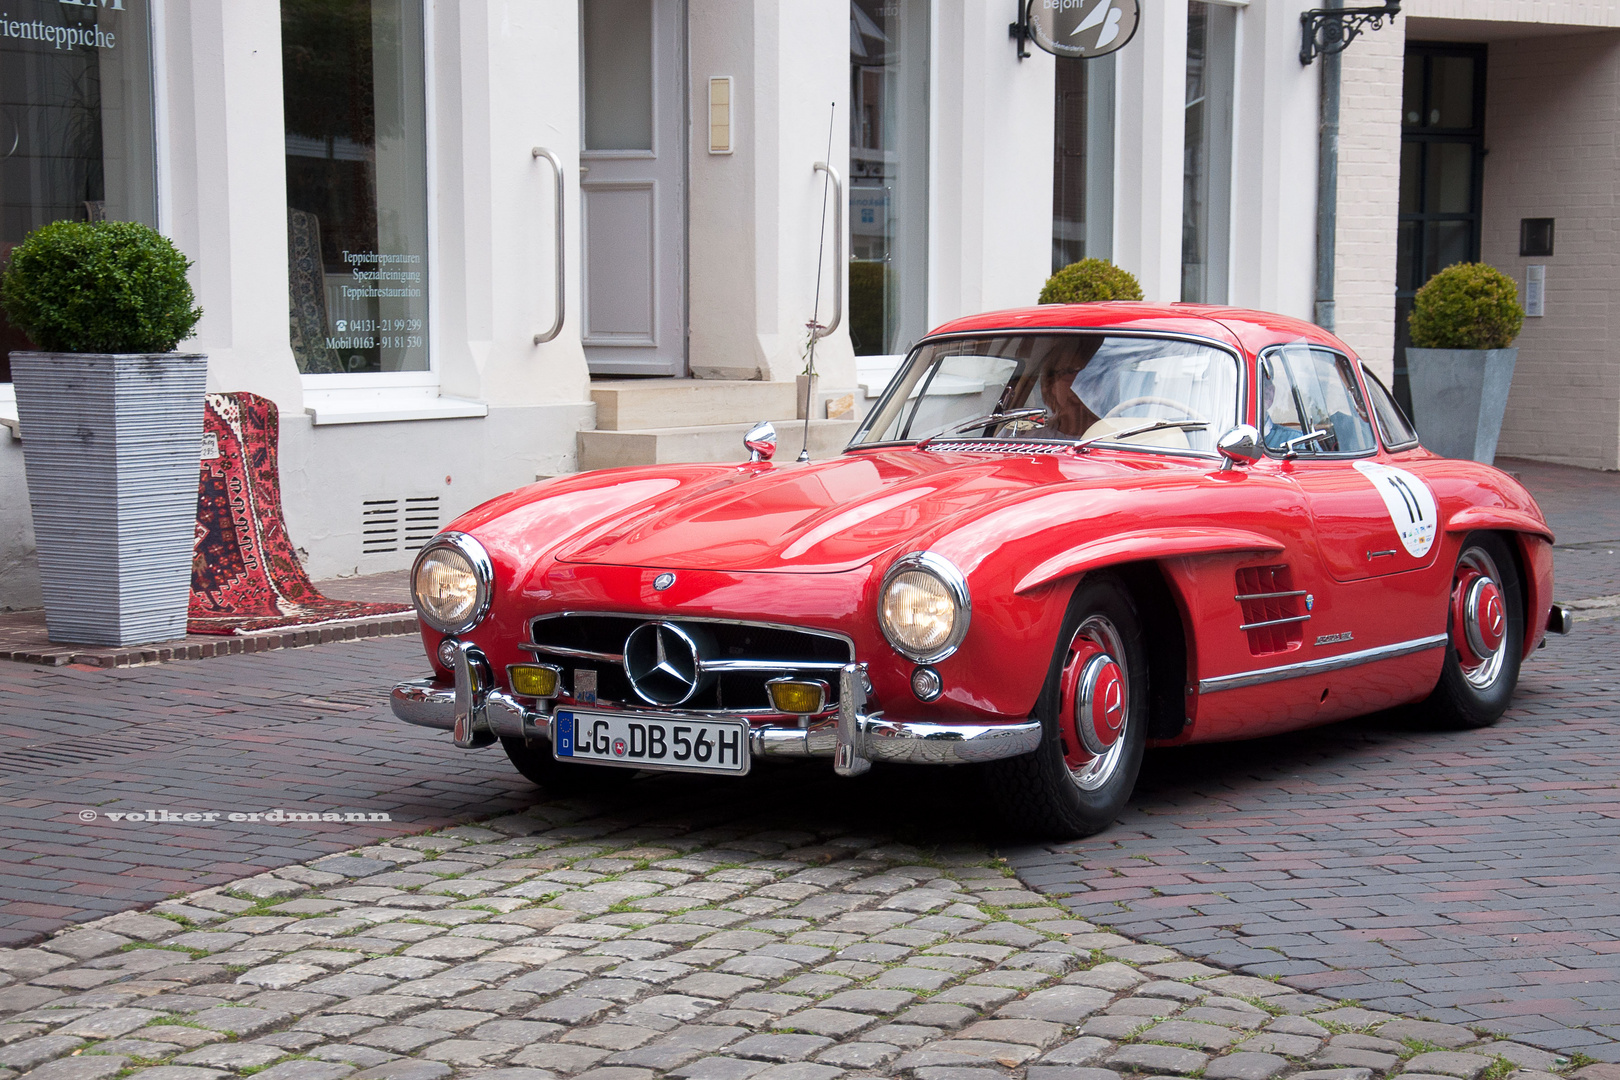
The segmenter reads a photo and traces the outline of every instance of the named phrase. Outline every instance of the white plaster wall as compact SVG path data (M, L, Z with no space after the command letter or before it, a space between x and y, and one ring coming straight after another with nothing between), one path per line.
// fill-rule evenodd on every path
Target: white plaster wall
M1388 385L1393 377L1394 309L1398 231L1402 85L1407 20L1399 19L1379 30L1362 35L1342 56L1335 285L1337 336L1351 346Z
M1007 11L972 0L936 0L932 47L929 326L964 315L1033 304L1050 272L1055 58L1031 45L1033 56L1020 62L1007 32Z
M1299 64L1300 12L1313 5L1294 0L1257 0L1239 13L1238 72L1233 162L1232 257L1229 296L1233 304L1314 320L1315 230L1319 77L1318 66Z
M1527 318L1518 341L1519 355L1498 453L1610 470L1620 467L1620 365L1613 346L1620 327L1620 299L1615 292L1620 276L1620 31L1587 31L1566 36L1529 38L1490 46L1487 61L1486 147L1482 240L1482 258L1515 278L1523 294L1526 264L1546 265L1545 317ZM1556 218L1555 255L1544 259L1518 256L1519 221L1526 216Z

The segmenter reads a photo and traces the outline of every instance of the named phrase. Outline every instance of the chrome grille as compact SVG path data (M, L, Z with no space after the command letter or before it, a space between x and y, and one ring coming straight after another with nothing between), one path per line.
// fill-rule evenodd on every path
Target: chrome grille
M712 655L702 656L703 671L713 674L712 682L681 707L685 710L763 713L772 712L765 684L770 679L789 675L823 679L833 688L828 708L837 706L837 670L854 660L853 642L841 635L774 624L676 617L658 618L643 614L567 613L536 617L530 624L530 641L523 646L539 659L557 664L563 670L562 695L572 701L577 673L587 671L596 673L596 703L648 708L632 687L623 664L625 641L634 628L648 622L668 622L687 630L700 632Z

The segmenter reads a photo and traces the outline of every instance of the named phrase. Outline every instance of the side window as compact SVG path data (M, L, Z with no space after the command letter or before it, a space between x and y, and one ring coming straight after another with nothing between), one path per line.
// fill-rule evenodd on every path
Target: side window
M1267 360L1277 379L1275 397L1280 398L1284 390L1284 372L1293 399L1294 425L1298 425L1300 434L1323 433L1313 442L1295 443L1300 455L1352 455L1372 452L1376 447L1368 409L1358 387L1350 360L1331 351L1300 345L1282 347L1267 356ZM1292 439L1298 436L1284 432L1272 438Z
M1282 355L1273 354L1260 360L1262 386L1259 420L1263 443L1270 451L1286 451L1288 443L1304 434L1294 384Z
M1371 371L1364 366L1363 372L1374 412L1386 445L1390 450L1407 449L1418 445L1418 435L1391 394Z

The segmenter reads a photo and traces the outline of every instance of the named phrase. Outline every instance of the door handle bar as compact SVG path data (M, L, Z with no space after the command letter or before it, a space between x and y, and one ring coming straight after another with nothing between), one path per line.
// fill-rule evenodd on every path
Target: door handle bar
M533 341L537 346L557 338L563 326L565 314L565 298L564 197L563 166L558 156L551 150L541 147L534 147L531 152L532 159L544 158L550 164L554 179L555 201L555 284L554 321L547 331L534 334Z
M845 256L844 225L844 201L842 180L836 169L826 162L815 162L814 171L827 173L834 188L834 223L835 243L833 313L829 323L812 329L813 338L818 340L832 334L841 322L844 306L844 278L847 268Z

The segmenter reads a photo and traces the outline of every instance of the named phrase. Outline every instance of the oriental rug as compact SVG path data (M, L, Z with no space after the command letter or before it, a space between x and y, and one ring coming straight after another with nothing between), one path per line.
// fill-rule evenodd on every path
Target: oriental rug
M279 424L275 403L252 393L207 394L188 629L190 634L239 634L409 612L404 605L330 599L314 588L288 536L282 510L278 458Z

